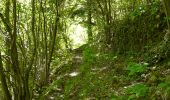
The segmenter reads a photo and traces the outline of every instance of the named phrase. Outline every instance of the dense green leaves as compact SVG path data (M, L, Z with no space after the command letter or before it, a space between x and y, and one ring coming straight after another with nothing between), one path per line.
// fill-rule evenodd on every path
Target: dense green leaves
M137 84L136 84L133 86L128 88L127 92L130 94L135 94L136 97L139 98L137 97L142 97L147 95L148 91L149 88L145 85L141 83ZM131 95L129 98L129 100L133 98L135 96Z
M94 62L95 62L96 56L95 57L95 52L90 48L85 48L85 50L83 52L83 56L84 62L91 64Z
M130 77L132 75L136 75L137 73L141 73L145 72L147 68L146 69L147 65L144 65L136 63L130 63L129 65L128 63L127 69L129 72Z
M170 83L169 79L170 75L169 65L170 49L169 42L170 36L170 32L165 30L170 30L169 22L170 12L169 4L170 0L97 0L12 0L1 0L0 7L0 44L2 55L0 55L0 76L1 80L0 85L0 99L17 100L53 100L57 99L76 100L92 99L107 100L155 100L168 100L170 97Z

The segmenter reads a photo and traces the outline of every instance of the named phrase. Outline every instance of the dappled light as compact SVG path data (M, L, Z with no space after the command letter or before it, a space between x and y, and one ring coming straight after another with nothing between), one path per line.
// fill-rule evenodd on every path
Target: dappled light
M0 100L170 100L170 0L0 0Z
M73 72L69 74L71 77L74 77L78 75L80 73L76 72Z
M18 2L23 4L27 5L32 1L30 0L18 0Z

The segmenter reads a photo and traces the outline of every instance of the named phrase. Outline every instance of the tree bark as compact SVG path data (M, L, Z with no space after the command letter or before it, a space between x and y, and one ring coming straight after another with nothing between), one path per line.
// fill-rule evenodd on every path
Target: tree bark
M88 35L88 42L91 43L92 41L92 13L91 4L91 0L87 0L87 4L88 12L88 31L87 29Z
M50 45L51 43L49 51L49 56L47 65L46 70L46 85L49 80L49 78L50 72L49 74L50 68L50 67L53 55L55 49L56 39L57 34L58 30L58 26L60 18L59 13L59 1L56 1L55 5L56 9L56 13L55 22L53 34L51 38L51 39L50 43L51 41Z
M13 4L12 2L13 6L13 33L11 39L11 43L12 41L11 46L11 56L10 54L12 64L12 68L14 75L14 80L16 81L15 86L16 84L16 88L15 92L16 90L16 96L18 96L14 98L17 100L22 100L24 99L23 88L22 78L19 65L18 55L17 44L16 46L17 38L17 15L16 10L17 12L16 8L16 4L17 6L16 0L13 0Z
M0 53L0 76L3 92L4 90L5 99L8 100L12 100L10 92L8 89L8 86L6 80L6 76L5 75L3 66L2 62L1 51Z

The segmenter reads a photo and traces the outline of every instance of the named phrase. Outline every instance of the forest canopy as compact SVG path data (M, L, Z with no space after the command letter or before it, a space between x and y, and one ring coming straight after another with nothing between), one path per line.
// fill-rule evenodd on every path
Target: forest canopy
M170 99L170 16L170 0L0 0L0 100L80 100L94 100L98 99L105 100L158 100L166 100Z

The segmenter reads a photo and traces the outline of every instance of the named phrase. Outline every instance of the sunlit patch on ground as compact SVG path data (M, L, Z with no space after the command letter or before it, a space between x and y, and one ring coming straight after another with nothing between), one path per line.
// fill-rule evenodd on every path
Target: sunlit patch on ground
M78 75L80 73L76 72L73 72L69 74L69 76L74 77Z

